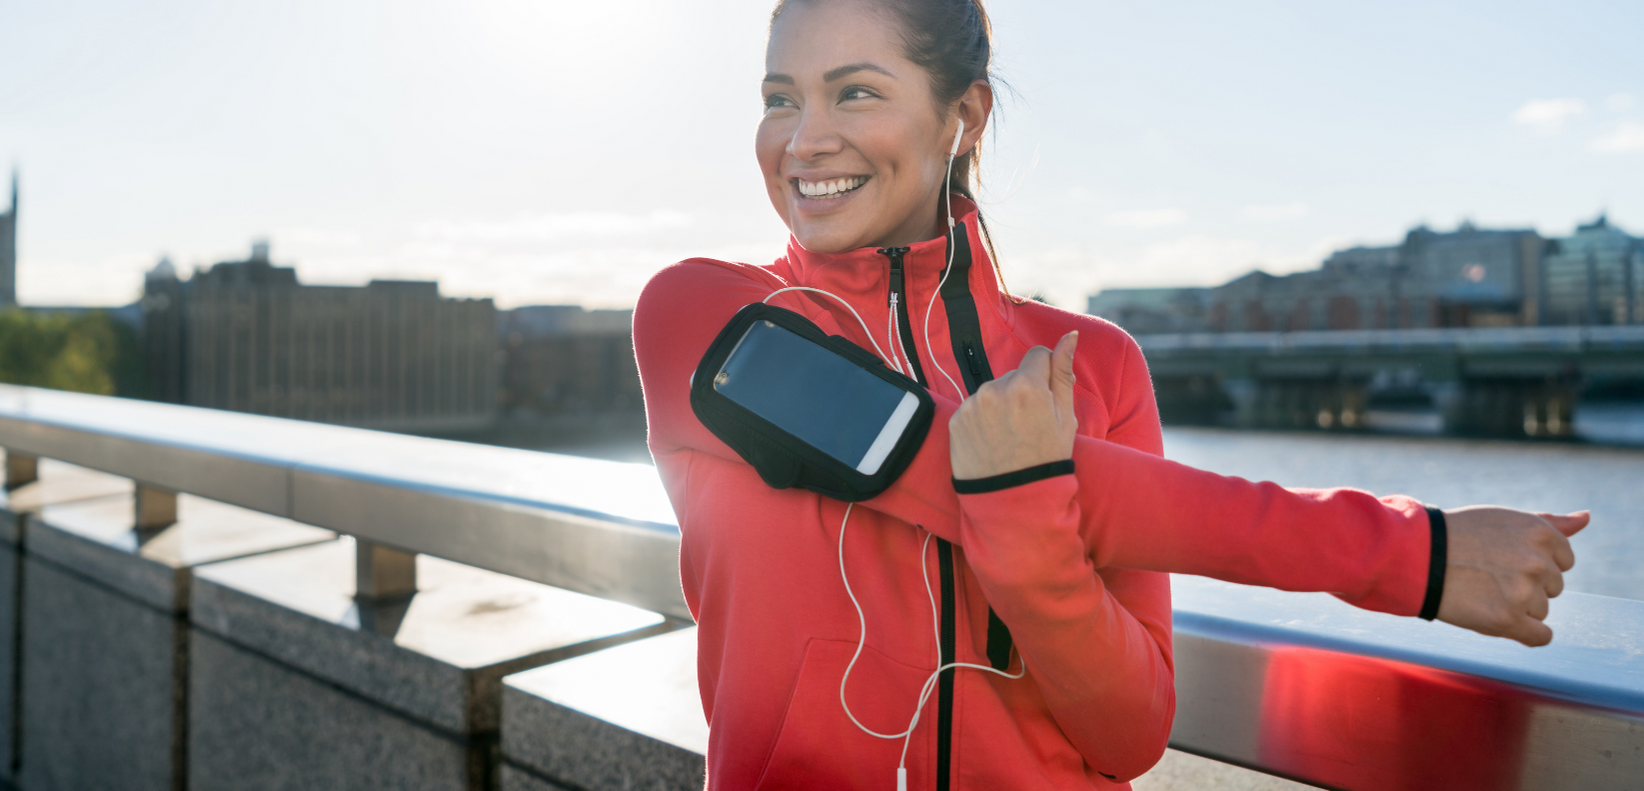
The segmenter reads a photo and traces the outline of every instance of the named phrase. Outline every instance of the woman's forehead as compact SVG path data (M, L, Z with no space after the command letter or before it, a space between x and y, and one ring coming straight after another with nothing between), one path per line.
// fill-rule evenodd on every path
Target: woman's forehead
M855 64L869 64L900 78L911 64L904 58L900 35L891 17L873 3L856 0L811 0L788 4L772 27L766 53L767 72L789 76L797 80L821 80L830 73Z

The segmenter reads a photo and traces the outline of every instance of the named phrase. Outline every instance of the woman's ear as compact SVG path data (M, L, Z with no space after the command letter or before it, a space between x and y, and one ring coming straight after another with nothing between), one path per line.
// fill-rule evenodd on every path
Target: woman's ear
M992 89L986 82L979 80L972 83L959 100L957 110L959 119L963 121L963 134L959 147L959 157L967 155L978 143L990 118L995 96Z

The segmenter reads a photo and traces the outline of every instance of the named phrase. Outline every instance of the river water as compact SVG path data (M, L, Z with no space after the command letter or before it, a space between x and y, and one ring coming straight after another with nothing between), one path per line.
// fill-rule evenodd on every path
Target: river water
M1404 494L1444 508L1473 504L1493 504L1534 511L1565 512L1586 509L1592 511L1592 524L1572 539L1578 563L1565 579L1569 590L1644 600L1644 448L1587 444L1470 440L1432 436L1356 435L1167 427L1164 432L1166 457L1206 470L1295 487L1354 487L1380 494Z

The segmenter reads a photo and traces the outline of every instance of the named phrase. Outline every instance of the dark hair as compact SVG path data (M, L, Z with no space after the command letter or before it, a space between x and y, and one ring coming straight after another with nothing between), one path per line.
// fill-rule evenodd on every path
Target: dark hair
M991 71L991 24L982 0L872 0L894 17L900 28L905 57L927 72L938 112L946 112L977 80L993 86L995 81ZM951 190L974 201L980 185L980 145L979 141L970 151L955 159L951 173ZM981 215L978 210L980 228L1003 289L1003 281L993 243ZM792 0L777 0L771 19L772 26Z

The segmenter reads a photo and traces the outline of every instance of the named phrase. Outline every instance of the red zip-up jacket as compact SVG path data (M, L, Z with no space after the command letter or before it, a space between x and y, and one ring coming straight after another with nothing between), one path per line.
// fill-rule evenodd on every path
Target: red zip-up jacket
M1154 765L1165 750L1174 712L1169 571L1292 590L1328 591L1359 607L1406 615L1420 611L1428 575L1429 525L1421 503L1348 489L1294 490L1201 471L1162 459L1161 431L1146 365L1134 340L1109 322L1005 295L985 254L973 204L955 197L954 272L939 293L936 288L948 259L948 236L898 250L816 254L791 241L786 256L767 267L694 258L669 267L649 281L635 309L634 336L649 425L649 446L679 519L683 594L699 626L698 682L709 726L708 788L894 788L902 740L873 738L852 724L840 703L840 682L865 627L865 644L844 695L864 726L886 734L907 729L923 684L940 660L1027 670L1015 680L971 669L946 670L914 730L906 761L909 789L1119 788ZM938 405L934 425L913 463L888 491L853 508L843 558L866 623L862 628L840 577L839 539L845 504L804 490L775 490L696 419L688 401L689 377L710 343L737 310L789 285L823 289L849 302L886 349L890 293L897 292L901 342ZM957 495L950 473L947 422L968 390L1016 366L1026 351L1080 330L1075 359L1077 434L1072 471L997 480L991 492ZM820 293L788 292L771 300L870 350L874 345L848 309Z

